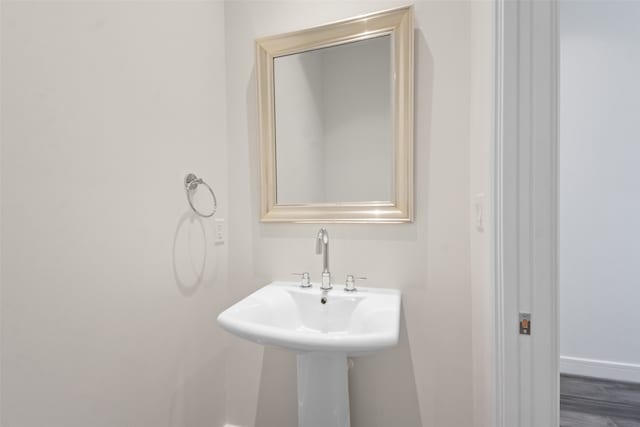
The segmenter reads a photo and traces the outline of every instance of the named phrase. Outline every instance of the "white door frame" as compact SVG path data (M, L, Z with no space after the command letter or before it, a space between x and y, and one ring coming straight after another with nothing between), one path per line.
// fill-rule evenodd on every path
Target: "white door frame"
M495 140L493 154L494 233L493 246L494 320L494 426L499 427L557 427L559 423L559 381L557 255L557 95L558 75L557 4L555 0L496 0L496 27ZM531 313L531 336L520 335L518 331L518 312Z

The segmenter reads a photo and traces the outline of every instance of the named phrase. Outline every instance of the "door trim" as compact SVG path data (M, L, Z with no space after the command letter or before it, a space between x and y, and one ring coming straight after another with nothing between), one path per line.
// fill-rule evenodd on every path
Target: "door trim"
M498 427L559 426L559 383L557 250L557 96L558 77L557 2L553 0L496 0L496 28L495 141L493 149L494 233L493 237L494 317L494 425ZM518 312L532 313L531 336L518 335Z

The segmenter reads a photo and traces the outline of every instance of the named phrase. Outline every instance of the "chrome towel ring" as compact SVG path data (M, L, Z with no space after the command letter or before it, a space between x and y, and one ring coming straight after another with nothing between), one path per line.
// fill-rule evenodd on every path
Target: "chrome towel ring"
M216 213L217 207L217 201L216 196L212 188L204 181L200 178L199 178L194 174L190 173L185 176L184 183L185 191L189 205L194 212L200 216L207 218L212 216ZM200 184L201 184L207 188L211 194L213 199L213 209L211 213L207 214L202 213L196 209L191 198L191 191L197 189Z

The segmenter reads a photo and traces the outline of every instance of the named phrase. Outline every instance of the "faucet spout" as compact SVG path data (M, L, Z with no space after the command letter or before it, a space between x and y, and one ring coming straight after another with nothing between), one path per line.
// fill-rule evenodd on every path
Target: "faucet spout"
M322 228L318 231L316 239L316 254L322 254L323 251L324 237L325 230L326 229Z
M323 254L323 259L322 282L321 289L328 290L332 288L331 283L331 278L329 270L329 236L327 231L325 228L321 228L317 233L316 242L316 254Z

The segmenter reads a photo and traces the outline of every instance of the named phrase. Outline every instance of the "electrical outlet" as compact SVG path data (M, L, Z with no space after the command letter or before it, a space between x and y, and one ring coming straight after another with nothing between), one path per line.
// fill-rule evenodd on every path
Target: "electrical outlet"
M222 218L216 218L214 221L214 240L215 244L223 244L225 241L225 228L224 219Z

